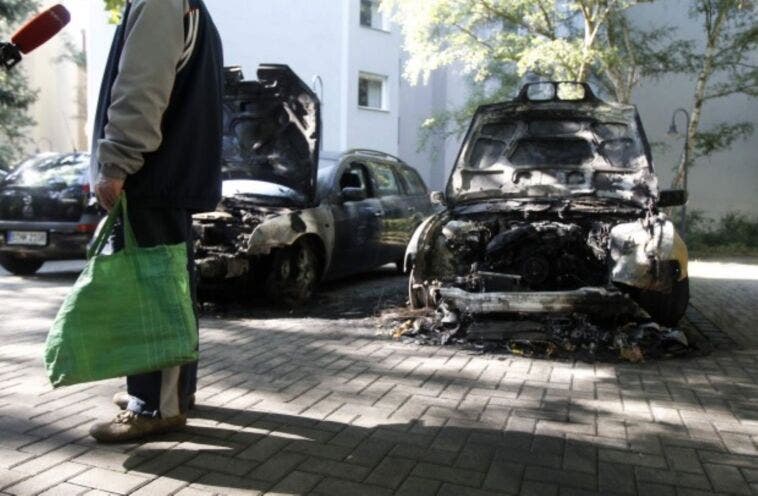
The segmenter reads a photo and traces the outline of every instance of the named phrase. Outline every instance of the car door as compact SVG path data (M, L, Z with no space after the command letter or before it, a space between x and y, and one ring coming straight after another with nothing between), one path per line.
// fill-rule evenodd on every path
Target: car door
M372 269L377 265L382 224L383 213L380 199L376 197L365 164L359 161L349 161L337 174L332 197L332 209L335 226L335 237L330 276L346 275ZM344 198L343 193L344 188L359 188L365 193L365 198L361 199Z
M379 244L378 265L402 261L408 237L405 232L409 229L408 221L409 217L408 206L400 178L396 171L394 164L373 159L368 165L374 190L381 201L383 212L381 239Z
M402 181L406 196L407 210L410 223L409 228L406 232L406 246L419 224L427 217L432 214L432 207L427 188L417 171L409 166L403 164L397 167L400 176Z

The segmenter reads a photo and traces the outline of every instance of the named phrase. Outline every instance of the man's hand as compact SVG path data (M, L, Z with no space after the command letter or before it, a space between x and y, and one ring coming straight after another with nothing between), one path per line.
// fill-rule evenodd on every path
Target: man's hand
M95 188L96 195L101 206L110 212L112 210L123 190L124 180L101 176Z

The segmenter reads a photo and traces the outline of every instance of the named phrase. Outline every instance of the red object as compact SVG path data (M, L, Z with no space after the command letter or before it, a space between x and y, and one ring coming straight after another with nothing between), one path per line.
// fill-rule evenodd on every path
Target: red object
M23 54L27 54L46 42L55 35L70 22L71 17L69 11L62 5L58 4L39 14L22 26L12 37L11 41L18 49Z
M97 228L97 224L78 224L75 230L79 233L90 233L95 232Z

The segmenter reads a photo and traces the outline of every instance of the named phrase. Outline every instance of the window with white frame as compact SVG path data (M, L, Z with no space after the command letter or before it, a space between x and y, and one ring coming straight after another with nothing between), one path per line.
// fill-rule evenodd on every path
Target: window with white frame
M360 23L362 26L380 30L385 30L385 24L384 17L379 10L379 0L360 0Z
M383 110L387 110L387 77L373 74L360 73L359 77L358 94L358 106L364 108Z

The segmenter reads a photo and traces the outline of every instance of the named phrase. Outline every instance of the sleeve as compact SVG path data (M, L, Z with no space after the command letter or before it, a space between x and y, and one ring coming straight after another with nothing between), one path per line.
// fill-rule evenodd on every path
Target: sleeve
M111 103L107 111L108 119L103 139L99 140L97 146L97 160L101 167L101 174L107 177L122 179L139 171L144 164L143 154L158 150L162 140L161 126L164 112L168 106L175 80L177 71L185 46L184 17L184 0L133 0L125 31L125 42L119 65L119 73L111 89Z

